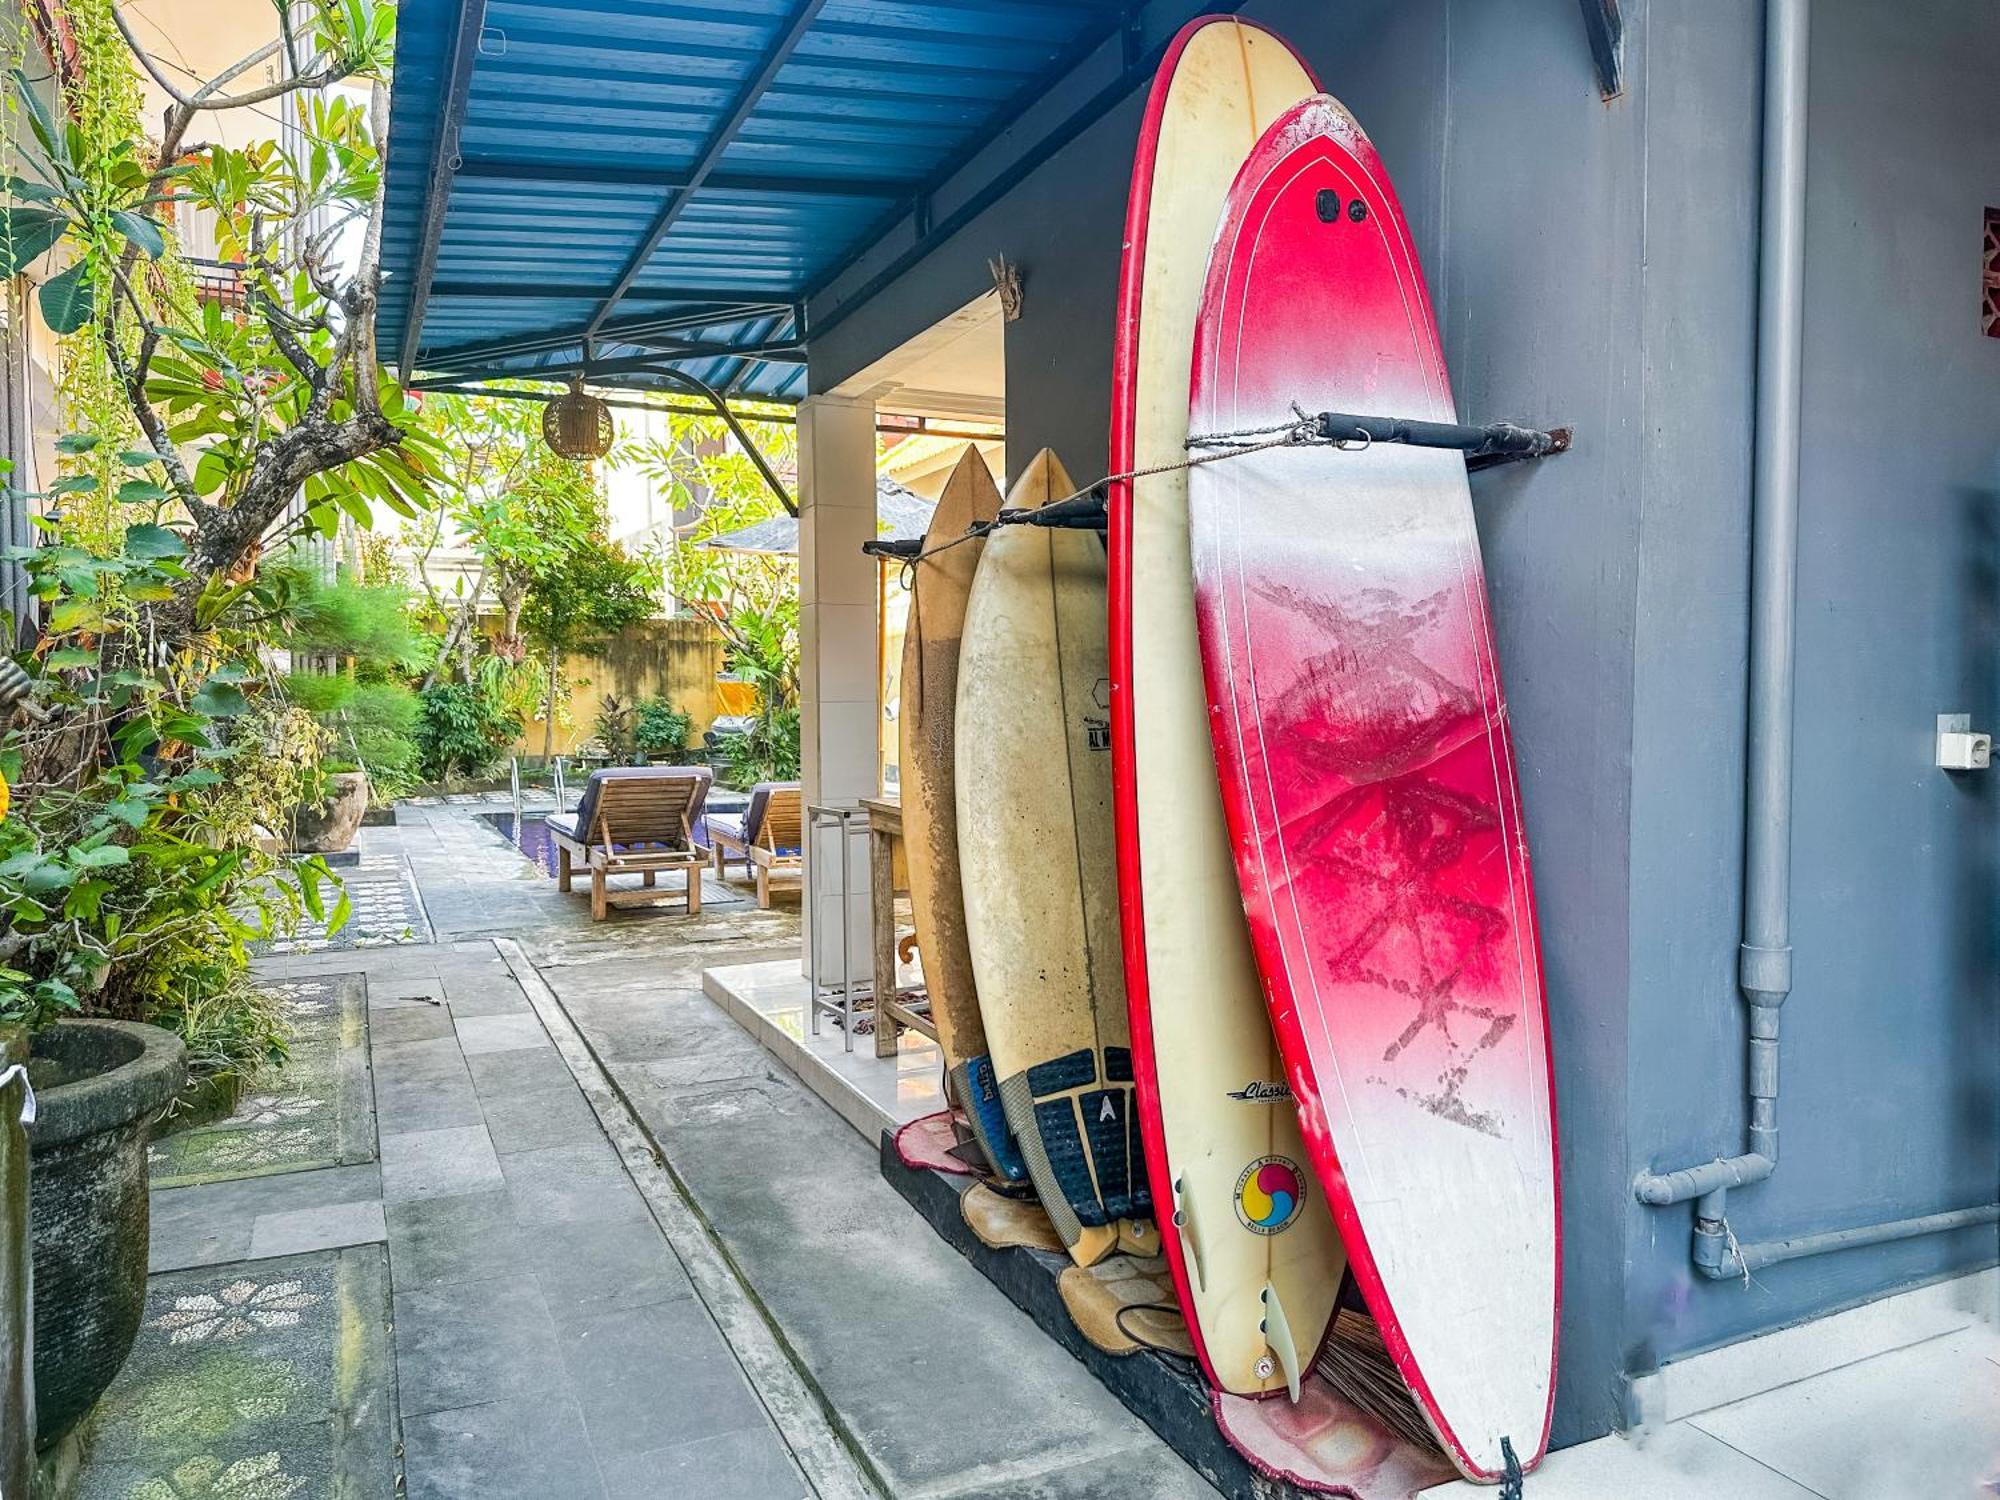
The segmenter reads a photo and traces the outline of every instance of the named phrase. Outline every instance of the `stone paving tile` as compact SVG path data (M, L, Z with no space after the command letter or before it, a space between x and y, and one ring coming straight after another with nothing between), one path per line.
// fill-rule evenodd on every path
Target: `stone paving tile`
M725 1432L769 1430L768 1418L705 1310L692 1299L608 1312L570 1324L563 1332L562 1356L595 1450L605 1458L641 1453L675 1441L688 1441Z
M388 1203L413 1198L449 1196L483 1191L502 1185L500 1166L485 1128L481 1125L384 1135L382 1139L383 1197Z
M513 1217L511 1200L503 1189L479 1194L416 1199L385 1205L385 1217L395 1284L400 1291L528 1271L527 1242Z
M552 1146L598 1142L605 1140L596 1116L574 1084L530 1092L499 1094L483 1102L485 1121L496 1151L502 1155Z
M468 1059L476 1055L515 1051L548 1045L548 1039L538 1019L531 1012L526 1014L505 1014L482 1016L457 1016L456 1023L459 1046Z
M479 1125L483 1117L471 1076L461 1064L456 1073L446 1073L432 1079L413 1079L390 1083L378 1076L375 1081L378 1128L383 1135Z
M467 1060L475 1086L482 1099L489 1099L503 1094L531 1092L563 1086L574 1087L574 1081L560 1055L545 1041L538 1047L475 1055Z
M386 1267L378 1246L153 1276L135 1351L91 1421L79 1500L284 1500L304 1495L391 1497L397 1489Z
M608 1500L657 1500L669 1496L699 1496L701 1500L811 1500L808 1486L779 1438L767 1429L726 1433L648 1452L602 1460L601 1467Z
M526 1226L572 1221L651 1219L645 1204L607 1141L593 1144L557 1146L515 1153L498 1158L518 1223Z
M156 1273L248 1258L254 1226L259 1217L317 1208L332 1204L380 1198L380 1167L371 1163L296 1173L272 1175L155 1191L151 1196L151 1268Z
M378 1087L408 1081L421 1082L465 1070L455 1030L448 1030L438 1035L424 1039L382 1043L372 1048L371 1065Z
M364 979L358 972L323 977L261 981L291 1027L290 1056L284 1067L264 1070L251 1079L230 1113L219 1120L157 1136L148 1149L149 1171L154 1186L169 1187L367 1161L374 1157L372 1102L366 1076L368 1033Z
M550 1395L550 1375L562 1368L556 1327L533 1279L508 1275L484 1280L448 1283L411 1291L398 1290L394 1300L399 1399L404 1418L487 1402Z
M566 1393L546 1393L538 1398L495 1401L404 1419L406 1500L604 1500L605 1493L579 1409ZM654 1492L663 1500L669 1492Z
M260 1215L252 1223L249 1254L254 1260L380 1242L388 1237L380 1198L362 1200Z
M444 977L445 992L454 1016L462 1018L531 1014L531 1007L503 966L496 971L483 966L469 975L449 974Z
M532 1268L552 1316L562 1325L609 1311L692 1297L694 1290L685 1270L650 1219L612 1222L580 1221L538 1225L526 1238L526 1264Z
M1037 1474L996 1477L990 1485L977 1482L977 1469L967 1471L974 1482L968 1488L953 1484L946 1492L952 1500L1216 1500L1217 1491L1169 1450L1155 1441L1141 1447Z
M373 1010L370 1026L376 1047L446 1038L454 1033L452 1014L442 1005L408 1004Z

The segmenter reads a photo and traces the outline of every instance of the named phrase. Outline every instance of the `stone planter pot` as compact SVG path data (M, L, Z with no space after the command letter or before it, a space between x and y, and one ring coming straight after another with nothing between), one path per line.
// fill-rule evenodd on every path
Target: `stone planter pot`
M149 1224L146 1145L153 1118L186 1081L186 1051L180 1039L153 1026L104 1020L70 1020L43 1028L31 1041L30 1072L38 1100L38 1119L30 1131L30 1210L34 1291L33 1326L38 1448L45 1453L70 1432L107 1388L128 1355L141 1321L146 1294Z
M336 772L327 777L328 795L321 804L298 807L294 814L291 847L295 852L332 853L345 851L350 847L368 810L369 784L365 771Z

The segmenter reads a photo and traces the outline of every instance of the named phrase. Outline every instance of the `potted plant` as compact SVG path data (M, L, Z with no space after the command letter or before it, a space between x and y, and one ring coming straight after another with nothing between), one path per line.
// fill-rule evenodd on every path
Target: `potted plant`
M146 1295L149 1229L146 1144L153 1121L187 1081L186 1047L178 1037L156 1026L103 1019L70 1018L40 1027L30 1040L29 1074L37 1099L37 1119L30 1129L30 1215L34 1293L33 1340L38 1449L46 1452L67 1436L112 1382L138 1333Z

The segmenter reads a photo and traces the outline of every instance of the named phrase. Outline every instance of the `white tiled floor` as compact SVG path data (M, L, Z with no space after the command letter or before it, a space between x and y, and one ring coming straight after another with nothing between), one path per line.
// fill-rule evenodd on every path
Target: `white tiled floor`
M823 1018L819 1036L811 1036L808 1021L808 987L796 959L710 969L704 972L705 992L792 1069L873 1144L882 1129L900 1125L943 1108L941 1053L936 1045L915 1032L903 1032L895 1058L875 1058L873 1034L856 1036L853 1052L845 1051L839 1027Z
M1677 1421L1650 1435L1608 1437L1551 1454L1526 1487L1533 1500L1840 1500L1973 1500L1999 1492L1993 1481L2000 1472L2000 1332L1981 1324L1829 1371ZM1461 1483L1426 1491L1425 1500L1469 1500L1492 1491Z

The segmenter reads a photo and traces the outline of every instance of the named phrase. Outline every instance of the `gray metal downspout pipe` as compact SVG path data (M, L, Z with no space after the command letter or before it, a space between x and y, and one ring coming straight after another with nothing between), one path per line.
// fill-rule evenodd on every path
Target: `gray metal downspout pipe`
M2000 1222L1998 1204L1763 1243L1740 1244L1727 1225L1727 1192L1768 1179L1778 1163L1779 1012L1791 988L1790 905L1795 633L1802 369L1809 0L1766 0L1755 447L1753 478L1743 928L1737 979L1749 1011L1748 1151L1677 1171L1641 1174L1634 1187L1640 1202L1660 1206L1696 1201L1692 1261L1709 1279L1732 1279L1781 1261Z
M1778 1161L1779 1012L1791 988L1790 912L1792 747L1803 326L1803 288L1809 0L1766 0L1754 471L1753 475L1743 931L1738 964L1739 986L1749 1008L1749 1149L1741 1155L1670 1173L1642 1175L1635 1187L1640 1201L1657 1206L1697 1200L1693 1259L1705 1275L1741 1274L1726 1222L1727 1191L1769 1178Z

